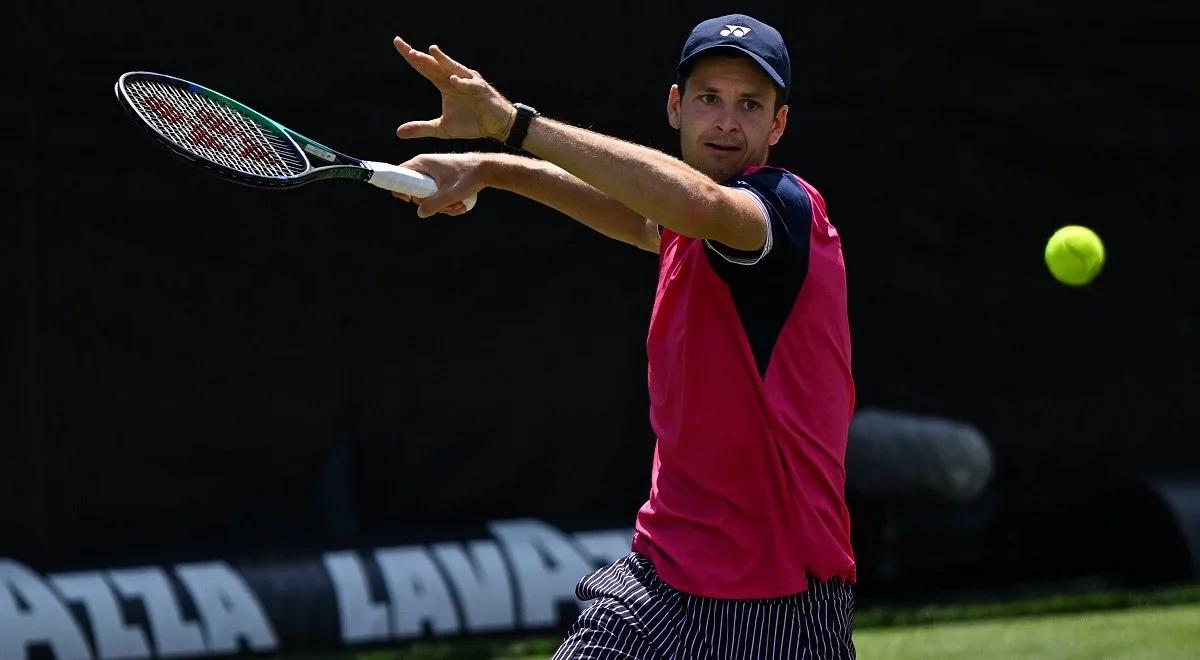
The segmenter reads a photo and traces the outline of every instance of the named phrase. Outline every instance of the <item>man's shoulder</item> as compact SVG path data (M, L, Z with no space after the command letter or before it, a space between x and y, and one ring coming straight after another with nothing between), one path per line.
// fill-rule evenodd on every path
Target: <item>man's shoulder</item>
M751 189L763 196L768 203L792 210L810 209L815 190L798 176L784 168L769 166L755 166L746 169L742 174L730 182L731 186Z

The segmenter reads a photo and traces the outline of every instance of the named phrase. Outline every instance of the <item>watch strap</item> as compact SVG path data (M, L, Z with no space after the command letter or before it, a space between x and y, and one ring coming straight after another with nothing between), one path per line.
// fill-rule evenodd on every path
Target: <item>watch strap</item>
M516 115L508 136L504 142L506 146L515 149L520 149L527 135L530 124L533 118L540 115L536 109L528 105L521 103L515 103Z

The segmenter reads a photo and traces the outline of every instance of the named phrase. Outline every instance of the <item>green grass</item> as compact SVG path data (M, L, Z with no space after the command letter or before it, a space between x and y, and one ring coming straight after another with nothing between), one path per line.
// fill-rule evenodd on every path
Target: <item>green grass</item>
M868 608L856 614L855 643L863 660L908 660L936 658L1071 660L1078 659L1200 659L1200 583L1148 590L1096 591L1091 593L1054 595L1012 601L904 608ZM307 660L546 660L561 640L556 636L506 641L474 641L416 644L404 649L308 656ZM291 655L287 660L305 660Z
M856 630L885 626L900 626L1059 614L1200 603L1200 583L1141 590L1103 590L1074 594L1055 594L1016 600L913 607L874 607L857 612L855 620Z
M989 660L993 659L1084 660L1111 659L1134 660L1178 660L1200 658L1200 605L1177 605L1132 610L1050 615L1041 617L866 629L855 632L855 640L859 656L865 660L911 660L928 658Z

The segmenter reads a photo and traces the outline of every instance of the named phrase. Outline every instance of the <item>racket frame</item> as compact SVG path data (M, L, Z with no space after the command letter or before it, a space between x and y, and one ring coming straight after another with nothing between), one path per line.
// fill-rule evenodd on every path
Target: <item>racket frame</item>
M318 180L342 178L369 182L374 172L365 162L339 152L288 128L240 102L209 88L177 77L146 71L131 71L119 76L114 89L119 104L163 146L195 165L229 180L253 187L281 189L293 188ZM156 82L180 88L185 91L197 94L229 107L251 119L264 125L268 130L273 129L282 137L293 145L307 167L305 171L291 176L267 177L231 168L187 150L159 131L154 125L130 99L125 85L135 81Z

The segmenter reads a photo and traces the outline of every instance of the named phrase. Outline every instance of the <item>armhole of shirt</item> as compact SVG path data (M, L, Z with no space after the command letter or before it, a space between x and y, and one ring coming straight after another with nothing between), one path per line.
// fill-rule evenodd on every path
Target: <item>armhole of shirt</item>
M770 214L763 200L758 193L751 189L745 188L733 188L738 191L745 194L755 201L761 213L766 232L763 247L757 251L749 251L737 250L724 245L716 241L705 239L705 245L716 254L729 263L750 266L758 263L769 254L773 246L773 229Z

